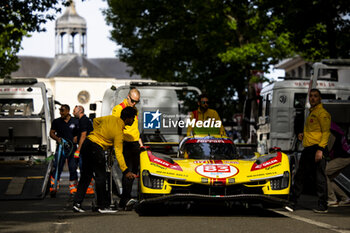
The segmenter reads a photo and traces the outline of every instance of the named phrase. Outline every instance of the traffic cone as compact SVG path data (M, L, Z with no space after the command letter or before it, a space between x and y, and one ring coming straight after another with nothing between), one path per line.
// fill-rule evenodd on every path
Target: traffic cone
M55 180L51 175L50 177L50 195L51 197L55 197L57 192L59 189L59 180L57 181L57 185L55 189Z
M95 184L94 179L91 179L91 181L86 192L87 195L94 195L95 191L94 193L94 182Z
M74 180L69 182L69 186L70 194L73 195L77 192L77 180Z

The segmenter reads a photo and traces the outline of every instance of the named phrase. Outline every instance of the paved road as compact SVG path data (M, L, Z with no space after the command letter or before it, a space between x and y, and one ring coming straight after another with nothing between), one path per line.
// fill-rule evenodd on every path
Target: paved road
M350 232L350 207L341 207L330 209L329 213L325 215L312 213L311 209L316 202L314 197L304 195L301 200L299 209L292 213L286 211L282 209L274 210L267 210L257 207L245 208L241 206L237 206L234 208L228 208L224 206L217 206L207 205L188 209L182 208L170 208L165 216L140 217L133 211L120 211L113 215L103 215L89 211L83 214L71 212L71 203L68 195L61 190L67 188L62 181L62 187L56 198L47 197L43 200L5 201L0 201L0 232L23 232L28 233L35 232L71 232L76 233L89 232L116 232L120 233L129 232L150 232L154 233L161 232L175 233L188 232L194 233L217 232L304 232L312 233L321 232ZM88 209L92 199L87 199L84 204Z

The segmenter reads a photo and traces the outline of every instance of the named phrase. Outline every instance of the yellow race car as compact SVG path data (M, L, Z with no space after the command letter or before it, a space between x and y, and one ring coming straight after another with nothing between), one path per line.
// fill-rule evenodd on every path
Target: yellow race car
M259 155L257 152L252 155L240 155L236 147L231 139L226 137L212 136L194 136L184 138L179 145L179 150L175 159L168 156L146 149L140 154L140 173L139 202L136 209L140 214L143 210L145 205L149 206L153 204L161 203L165 204L174 202L213 201L220 201L250 203L269 203L281 206L288 204L288 200L291 182L290 167L288 156L278 150L266 155Z

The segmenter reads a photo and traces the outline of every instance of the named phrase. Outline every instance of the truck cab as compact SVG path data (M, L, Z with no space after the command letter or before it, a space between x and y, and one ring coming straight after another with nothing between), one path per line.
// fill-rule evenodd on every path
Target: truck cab
M284 152L289 155L291 166L294 166L292 177L298 167L298 162L302 149L302 143L297 140L297 134L303 132L304 122L309 112L308 94L310 89L314 88L318 88L321 92L322 103L325 109L330 113L332 122L340 126L345 133L348 142L350 138L350 60L338 59L332 59L313 64L313 73L310 80L297 78L286 78L268 85L261 90L258 115L258 121L256 125L257 139L257 148L259 153L264 154L268 152L271 147L279 147ZM334 180L350 195L350 167L346 167Z
M296 150L298 146L296 136L303 131L304 120L309 108L308 97L308 91L312 88L318 88L322 94L322 101L325 107L330 113L333 119L339 118L342 114L335 113L335 103L348 101L350 96L350 71L349 67L343 66L331 66L324 63L315 63L313 67L314 71L311 80L295 78L285 78L284 80L275 82L265 87L261 91L261 97L260 108L257 125L257 133L258 151L261 153L266 153L270 147L279 146L284 151L291 152Z
M0 177L8 177L1 179L0 199L14 199L41 198L44 196L52 161L48 160L49 156L53 154L53 143L49 136L53 110L53 104L49 105L49 99L48 91L43 83L38 83L36 79L6 79L1 81L0 89Z

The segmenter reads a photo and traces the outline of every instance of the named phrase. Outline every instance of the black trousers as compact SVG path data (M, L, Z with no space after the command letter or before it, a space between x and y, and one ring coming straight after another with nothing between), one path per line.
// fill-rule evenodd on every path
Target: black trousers
M88 187L90 183L94 174L97 199L97 208L103 208L108 207L110 203L109 204L108 192L106 188L106 180L107 176L106 171L106 161L104 152L101 146L93 142L88 139L87 138L84 142L80 151L80 155L82 159L82 167L81 174L77 190L77 192L74 197L74 203L79 203L80 205L83 201Z
M316 188L318 199L318 204L327 208L328 193L327 190L327 181L325 172L326 164L326 159L324 158L320 161L316 163L315 160L315 154L318 149L317 145L313 146L307 147L302 151L301 157L299 163L299 167L295 176L294 185L292 190L291 201L296 203L302 192L304 181L311 175L315 177L316 183Z
M140 145L138 141L134 142L124 142L123 145L123 153L126 164L129 170L135 174L138 174L139 170L140 156ZM123 174L122 181L122 192L121 199L119 203L119 207L125 207L126 202L131 198L131 195L133 183L134 179L130 179L126 178L125 174Z

